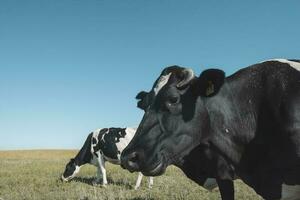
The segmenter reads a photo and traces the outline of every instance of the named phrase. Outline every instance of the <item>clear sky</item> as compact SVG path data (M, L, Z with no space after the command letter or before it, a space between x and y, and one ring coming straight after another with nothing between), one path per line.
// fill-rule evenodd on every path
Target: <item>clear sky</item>
M218 67L230 74L242 67L271 58L300 58L300 0L288 1L260 0L242 1L212 0L206 1L150 0L55 0L51 1L45 0L0 0L0 149L70 148L80 148L89 132L100 127L136 126L144 113L136 108L135 95L141 90L148 90L163 68L174 64L191 67L198 74L205 68Z

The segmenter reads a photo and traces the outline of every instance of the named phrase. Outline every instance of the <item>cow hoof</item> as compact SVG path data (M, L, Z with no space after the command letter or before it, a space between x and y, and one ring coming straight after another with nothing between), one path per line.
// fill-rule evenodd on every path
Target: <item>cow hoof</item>
M102 189L103 188L106 188L107 186L107 184L101 184Z
M102 185L102 182L98 180L94 180L93 182L92 180L92 185L96 186L101 185Z

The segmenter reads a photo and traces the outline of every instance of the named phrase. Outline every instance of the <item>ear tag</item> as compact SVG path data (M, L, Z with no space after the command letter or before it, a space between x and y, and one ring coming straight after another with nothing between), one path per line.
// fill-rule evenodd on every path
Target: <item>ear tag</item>
M213 85L212 81L208 81L208 86L206 90L206 96L208 96L214 93L214 83Z

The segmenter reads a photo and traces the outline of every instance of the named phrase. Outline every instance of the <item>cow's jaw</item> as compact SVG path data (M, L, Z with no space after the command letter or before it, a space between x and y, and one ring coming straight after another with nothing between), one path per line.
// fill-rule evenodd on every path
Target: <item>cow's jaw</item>
M162 162L161 161L158 165L151 170L147 172L142 172L144 175L149 176L159 176L163 174L165 172L166 168L165 166L164 168L164 163Z
M166 157L165 159L164 155L161 155L161 157L157 163L158 164L152 165L155 166L151 168L141 172L143 173L143 174L147 176L159 176L163 174L166 170L166 168L167 168L169 164L166 161Z

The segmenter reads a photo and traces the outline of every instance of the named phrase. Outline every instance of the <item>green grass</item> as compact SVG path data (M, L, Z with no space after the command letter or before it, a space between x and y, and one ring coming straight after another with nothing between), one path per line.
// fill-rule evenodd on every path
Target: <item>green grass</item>
M75 155L77 151L62 151L58 150L48 151L44 150L42 151L0 151L0 200L13 200L26 199L30 200L57 199L71 199L94 200L99 199L110 200L114 199L149 200L160 199L181 200L185 199L190 200L216 200L221 198L217 189L209 192L192 182L178 169L174 167L169 167L166 173L162 176L154 178L154 185L152 189L147 188L148 182L148 178L144 178L140 189L136 191L133 188L138 174L130 173L119 166L110 164L106 165L109 185L106 188L90 185L96 173L96 168L89 165L83 167L77 178L69 183L64 183L60 181L60 177L68 160ZM235 181L236 199L247 200L262 200L255 192L240 181Z

